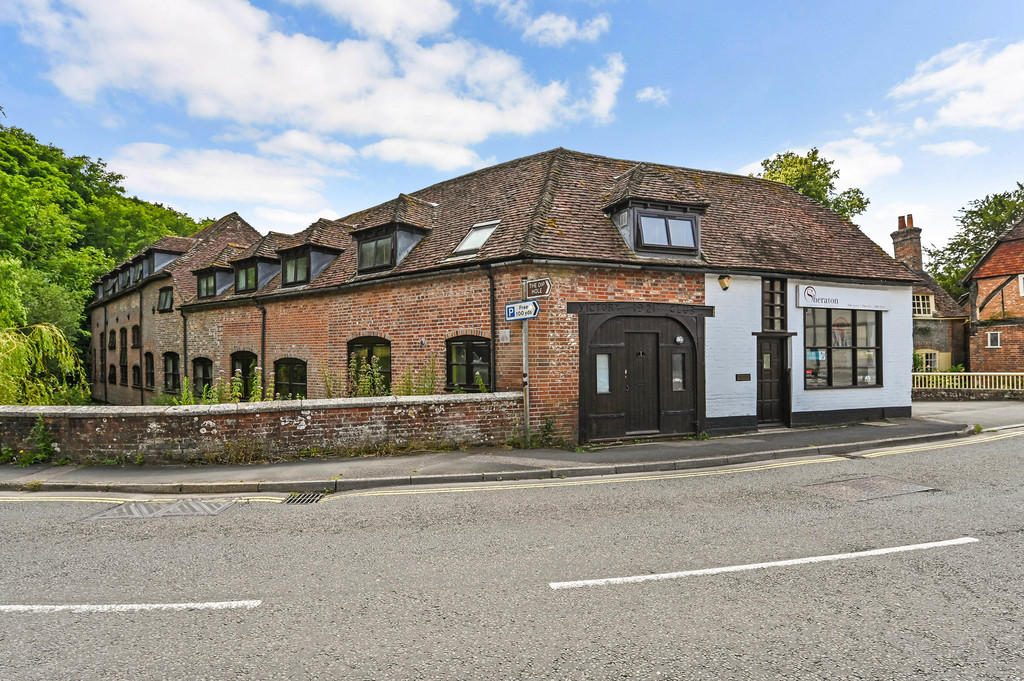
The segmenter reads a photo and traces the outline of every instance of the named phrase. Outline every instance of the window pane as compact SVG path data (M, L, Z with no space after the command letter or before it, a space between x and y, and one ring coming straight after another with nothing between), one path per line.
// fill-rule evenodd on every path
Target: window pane
M876 329L877 313L871 312L857 312L857 345L861 347L874 347L878 345L876 341Z
M693 224L692 220L668 219L669 231L670 235L671 245L682 247L695 247Z
M809 347L825 347L829 345L829 337L827 323L827 310L812 308L805 310L805 327L806 345Z
M852 347L853 343L853 339L851 335L850 311L833 311L832 334L832 340L831 345L834 347Z
M365 241L360 244L359 249L359 266L363 269L373 267L374 263L375 243L374 241Z
M672 389L674 392L683 391L685 386L685 379L683 371L683 354L672 354Z
M610 354L596 354L596 390L598 394L606 394L610 392L610 375L609 366Z
M495 229L498 225L491 225L489 226L473 228L457 248L455 252L462 252L480 249L484 243Z
M665 246L669 245L665 223L665 219L660 217L646 216L640 216L643 242L647 245L660 245Z
M386 237L376 241L376 252L374 261L376 266L382 266L390 264L391 258L391 251L392 241L390 237Z
M390 346L386 345L377 345L373 347L373 355L377 358L379 370L386 372L390 372L391 368L391 357Z
M828 385L828 367L827 360L829 351L825 349L808 349L805 353L805 385L811 387L823 387Z
M301 257L296 260L296 280L304 280L308 279L309 271L309 258L308 254Z
M853 386L853 350L849 349L837 349L832 351L832 387Z
M857 350L857 361L858 385L877 385L877 363L876 350ZM934 355L935 353L928 353Z

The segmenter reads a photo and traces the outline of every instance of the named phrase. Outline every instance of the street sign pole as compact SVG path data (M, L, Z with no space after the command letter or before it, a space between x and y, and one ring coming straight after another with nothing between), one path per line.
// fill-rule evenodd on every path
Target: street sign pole
M526 448L531 447L530 422L530 401L529 368L528 339L529 323L529 319L523 319L522 324L522 362L523 382L524 404L524 439ZM521 279L524 292L526 288L527 277Z

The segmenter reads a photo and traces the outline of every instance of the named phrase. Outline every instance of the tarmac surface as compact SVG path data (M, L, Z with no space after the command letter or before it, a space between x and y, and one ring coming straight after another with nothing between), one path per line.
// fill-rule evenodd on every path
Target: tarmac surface
M722 437L622 443L578 450L553 448L516 449L495 447L446 452L428 452L391 457L323 458L250 465L78 466L0 466L0 490L106 492L158 494L190 494L268 492L330 492L405 485L465 483L623 474L735 465L794 457L823 456L852 456L875 449L913 445L971 435L975 423L987 430L1024 426L1024 402L914 402L913 417L832 427L761 430L755 433Z

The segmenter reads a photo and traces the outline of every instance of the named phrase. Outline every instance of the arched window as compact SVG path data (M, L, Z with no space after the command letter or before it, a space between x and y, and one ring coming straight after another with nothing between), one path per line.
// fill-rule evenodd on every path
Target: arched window
M238 375L242 380L242 390L241 401L248 401L251 395L253 386L253 378L255 371L257 361L257 357L254 353L246 351L239 351L231 355L232 365L232 380Z
M165 353L163 357L164 359L164 391L168 393L177 393L180 389L180 363L178 353Z
M133 348L138 348L141 344L141 329L139 325L133 325L131 331L131 344Z
M132 386L136 388L141 388L142 374L141 370L139 365L133 365L131 369L132 381Z
M212 391L213 381L213 364L210 359L201 357L193 359L193 371L192 380L193 390L196 395L202 396L208 388Z
M356 373L362 371L370 363L372 356L377 359L376 365L383 377L386 386L389 390L391 386L391 342L385 338L373 336L366 336L351 340L348 344L348 351L350 368L354 362ZM350 382L354 382L357 376L350 376Z
M128 384L128 330L125 328L120 328L120 348L119 355L120 377L120 382L123 386Z
M108 349L112 350L116 349L116 331L112 329L109 331L108 342Z
M145 375L145 388L151 390L155 388L155 380L154 357L152 353L145 353L144 359Z
M275 376L274 389L275 394L287 398L301 399L306 397L306 387L307 365L304 361L293 358L283 358L275 362L274 367Z
M111 364L108 371L107 382L110 384L116 384L117 380L117 369L116 365Z
M490 340L484 337L476 336L459 336L449 339L446 343L446 388L450 390L460 389L467 391L479 391L481 383L487 389L490 385Z

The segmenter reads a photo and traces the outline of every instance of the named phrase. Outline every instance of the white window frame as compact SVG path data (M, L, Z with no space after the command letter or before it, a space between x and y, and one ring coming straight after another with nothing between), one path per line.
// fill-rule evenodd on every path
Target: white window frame
M931 350L920 350L917 352L921 355L922 361L922 367L925 372L933 372L938 371L938 352Z
M987 343L985 347L988 348L1001 348L1001 331L987 331L986 334ZM993 344L993 340L995 341Z
M1019 291L1021 296L1024 297L1024 274L1020 274L1018 277Z
M453 253L457 255L469 254L478 252L490 237L500 222L500 220L484 222L474 224L464 238L456 248Z
M933 316L934 310L934 296L926 294L912 294L912 312L914 317L929 317Z

